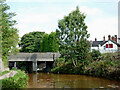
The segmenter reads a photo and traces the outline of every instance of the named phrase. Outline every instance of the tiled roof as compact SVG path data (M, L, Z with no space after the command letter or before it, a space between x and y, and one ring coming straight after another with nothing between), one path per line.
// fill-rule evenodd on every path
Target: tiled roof
M112 40L107 40L109 41L93 41L92 46L93 47L98 47L100 44L102 46L103 45L107 42L110 41L117 45L119 48L120 46L120 44L119 44Z
M98 45L102 45L101 46L107 42L108 41L93 41L92 46L93 47L98 47Z

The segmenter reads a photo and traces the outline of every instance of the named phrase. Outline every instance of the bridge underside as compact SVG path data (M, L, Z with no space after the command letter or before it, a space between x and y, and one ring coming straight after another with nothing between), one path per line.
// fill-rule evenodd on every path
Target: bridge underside
M53 64L53 61L46 61L48 62L42 61L37 61L36 63L31 61L27 62L29 61L23 61L25 62L21 61L16 61L18 62L13 61L9 61L9 68L11 69L16 66L17 68L18 69L25 70L29 72L29 73L36 72L38 71L36 70L42 71L42 70L46 72L50 72L51 69ZM15 66L15 64L16 64L16 65Z
M59 53L53 53L47 52L49 53L19 53L16 55L10 55L8 58L10 69L12 66L16 67L17 65L18 68L22 68L26 67L26 70L27 68L29 72L31 70L36 72L38 68L39 69L42 67L40 66L46 67L46 70L48 70L48 67L51 67L55 59L56 59L61 56L60 55Z

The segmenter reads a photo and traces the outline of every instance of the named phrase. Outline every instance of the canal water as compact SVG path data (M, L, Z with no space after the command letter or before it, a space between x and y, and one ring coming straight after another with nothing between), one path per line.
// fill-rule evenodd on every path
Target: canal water
M71 75L61 74L57 74L41 73L38 73L34 74L29 74L29 81L28 88L119 88L120 90L120 82L110 80L106 79L93 77L89 76L81 75Z

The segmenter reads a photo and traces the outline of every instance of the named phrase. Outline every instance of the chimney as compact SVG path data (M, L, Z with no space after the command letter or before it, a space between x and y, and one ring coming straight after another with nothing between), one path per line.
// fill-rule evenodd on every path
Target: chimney
M108 35L108 40L111 40L111 35Z
M103 41L105 41L105 35L103 38Z
M113 35L112 37L112 41L115 41L115 39Z
M117 42L117 35L115 35L115 37L114 41Z
M97 41L97 38L95 38L95 41Z

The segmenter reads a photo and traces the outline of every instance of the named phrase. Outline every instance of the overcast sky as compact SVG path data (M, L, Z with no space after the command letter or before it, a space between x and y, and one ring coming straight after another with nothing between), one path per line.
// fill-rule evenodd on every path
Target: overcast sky
M47 33L49 33L56 30L58 27L57 28L58 22L58 20L63 19L64 16L69 14L72 11L76 9L76 6L79 6L80 11L85 13L87 15L85 20L86 24L88 27L88 29L87 29L90 34L90 36L89 40L94 40L95 36L97 39L98 40L103 40L103 36L107 36L106 37L107 40L109 34L113 36L114 35L118 35L118 1L120 0L7 0L7 4L9 5L11 9L9 10L12 12L14 12L18 15L13 18L17 21L18 24L14 27L17 27L19 31L19 36L21 37L25 34L34 31L43 31Z

